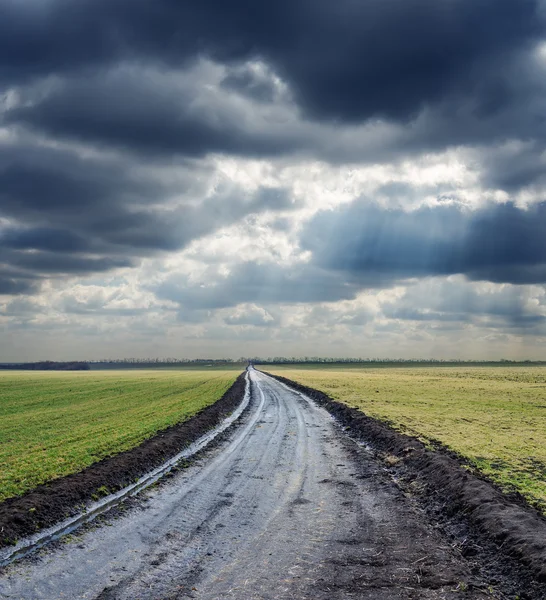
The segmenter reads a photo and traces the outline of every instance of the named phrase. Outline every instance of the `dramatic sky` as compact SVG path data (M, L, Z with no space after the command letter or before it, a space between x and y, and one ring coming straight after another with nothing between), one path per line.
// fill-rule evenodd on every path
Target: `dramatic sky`
M542 0L192 0L0 0L0 360L79 359L102 357L325 356L546 359L546 3Z

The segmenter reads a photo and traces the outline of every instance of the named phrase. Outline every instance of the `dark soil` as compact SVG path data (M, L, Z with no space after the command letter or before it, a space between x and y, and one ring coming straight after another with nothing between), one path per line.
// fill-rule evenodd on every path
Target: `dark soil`
M95 497L120 490L153 469L158 467L202 436L207 431L213 428L236 409L243 399L245 388L245 373L241 373L220 400L202 410L189 420L161 431L135 448L102 460L75 474L54 480L38 487L21 496L8 499L0 504L0 547L11 545L21 538L37 532L77 513Z
M454 453L428 450L418 439L403 434L355 409L332 399L324 393L285 378L266 373L272 377L303 393L330 412L351 436L365 442L377 453L385 457L397 481L406 494L415 497L422 507L440 523L443 529L458 539L462 555L472 556L479 554L489 555L484 561L496 563L491 570L513 576L528 583L530 595L520 595L529 598L546 597L546 519L526 503L521 496L504 494L489 481L469 472ZM544 592L544 596L535 594Z

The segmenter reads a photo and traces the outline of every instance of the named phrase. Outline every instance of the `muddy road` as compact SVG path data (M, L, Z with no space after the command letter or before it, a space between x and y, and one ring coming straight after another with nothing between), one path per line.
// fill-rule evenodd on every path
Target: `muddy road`
M396 599L491 598L482 583L472 574L472 565L460 557L401 492L367 450L349 439L324 411L276 381L256 371L251 371L252 393L250 408L223 441L198 459L196 463L173 476L101 526L94 526L0 572L0 598L33 599L214 599L331 599L342 598Z

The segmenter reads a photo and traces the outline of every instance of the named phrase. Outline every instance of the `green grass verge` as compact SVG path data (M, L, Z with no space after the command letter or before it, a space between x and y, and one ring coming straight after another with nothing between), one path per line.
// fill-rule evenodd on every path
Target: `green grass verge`
M0 372L0 501L20 494L50 480L76 472L104 458L134 447L160 430L186 420L202 409L219 399L235 380L239 372L234 370L169 370L128 371L46 372L10 371Z
M489 477L507 491L517 490L546 514L546 367L429 367L362 369L351 367L294 368L268 365L264 370L281 375L327 393L331 397L361 410L370 416L389 423L402 432L416 436L427 442L439 442L460 454L475 468Z

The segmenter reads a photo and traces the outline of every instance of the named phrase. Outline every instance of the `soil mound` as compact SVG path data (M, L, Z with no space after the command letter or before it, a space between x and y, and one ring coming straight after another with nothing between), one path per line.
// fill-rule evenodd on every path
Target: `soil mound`
M546 519L526 503L522 497L504 494L491 483L465 470L454 454L428 450L419 440L400 433L360 411L332 399L324 393L285 378L267 373L272 377L307 396L326 409L343 425L348 428L351 435L370 445L374 450L387 454L402 466L405 483L413 482L416 489L423 489L423 494L433 499L436 507L441 506L448 515L455 515L469 521L474 530L494 541L500 552L512 559L516 559L541 582L546 582Z
M207 431L213 428L236 409L243 399L245 388L245 373L241 373L220 400L202 410L187 421L161 431L135 448L102 460L77 473L41 485L21 496L8 499L0 504L0 548L13 544L19 539L58 522L77 513L95 497L116 491L132 483L138 478L162 464L195 441Z

